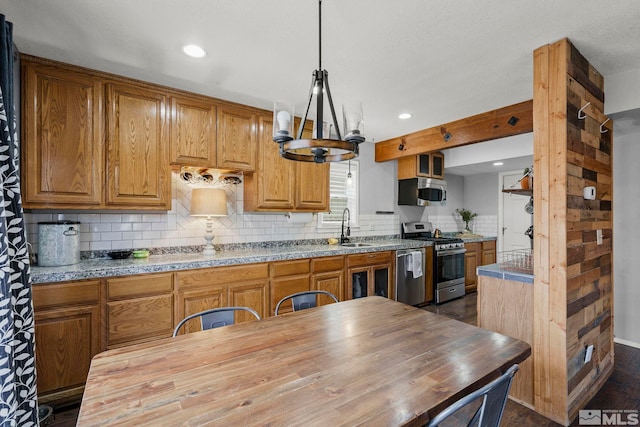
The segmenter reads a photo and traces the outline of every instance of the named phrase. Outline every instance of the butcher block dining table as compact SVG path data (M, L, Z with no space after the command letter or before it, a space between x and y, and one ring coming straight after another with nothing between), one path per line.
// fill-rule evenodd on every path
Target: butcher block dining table
M372 296L327 305L287 314L179 336L99 353L92 361L77 422L77 426L201 426L208 425L231 426L312 426L385 426L422 425L443 409L463 396L496 378L513 364L521 362L531 354L530 346L525 342L381 297Z

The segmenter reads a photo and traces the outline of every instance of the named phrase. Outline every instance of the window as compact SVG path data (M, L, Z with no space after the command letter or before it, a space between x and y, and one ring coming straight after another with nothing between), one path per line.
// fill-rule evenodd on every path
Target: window
M349 208L350 218L350 225L353 227L358 225L358 193L359 161L344 161L340 162L330 163L330 213L319 213L318 223L318 227L338 227L341 225L343 212L345 208ZM349 172L351 172L351 180L348 179Z

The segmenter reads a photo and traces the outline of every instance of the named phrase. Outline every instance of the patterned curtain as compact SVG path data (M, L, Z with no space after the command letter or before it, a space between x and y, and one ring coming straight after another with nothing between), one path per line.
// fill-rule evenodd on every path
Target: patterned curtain
M5 16L0 14L0 188L0 275L0 422L2 426L38 426L38 417L34 345L34 317L31 291L29 258L21 204L19 170L19 145L14 100L14 83L13 79L14 53L12 38L12 24L5 21Z

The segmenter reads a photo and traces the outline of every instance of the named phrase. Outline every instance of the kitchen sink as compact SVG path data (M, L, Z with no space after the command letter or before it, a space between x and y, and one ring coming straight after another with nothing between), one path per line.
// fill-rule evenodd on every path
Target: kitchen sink
M357 242L355 243L342 243L341 246L348 247L370 247L375 245L368 243Z

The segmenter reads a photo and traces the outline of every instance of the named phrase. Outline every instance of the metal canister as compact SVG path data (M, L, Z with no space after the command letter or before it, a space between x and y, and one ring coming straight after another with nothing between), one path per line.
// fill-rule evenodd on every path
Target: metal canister
M38 222L38 266L61 266L75 264L80 262L80 231L79 226L80 222L68 221L55 221L51 222Z

